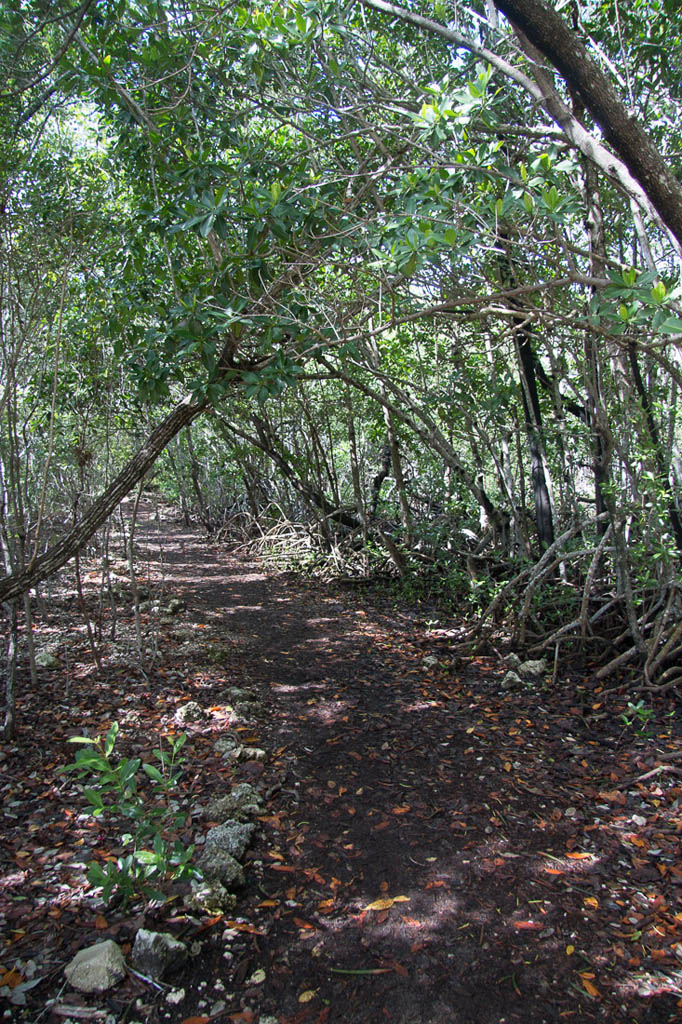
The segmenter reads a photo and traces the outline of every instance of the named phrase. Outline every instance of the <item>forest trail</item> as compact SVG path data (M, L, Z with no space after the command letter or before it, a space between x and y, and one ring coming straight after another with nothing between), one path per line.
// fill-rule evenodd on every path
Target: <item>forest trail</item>
M255 561L223 551L170 517L155 520L149 508L138 537L140 561L155 587L184 602L185 611L158 624L158 661L138 683L110 661L105 684L73 669L68 719L59 710L61 679L53 672L43 684L55 703L20 707L21 735L17 743L13 813L20 825L22 883L0 907L7 926L23 933L14 940L17 955L50 961L49 994L63 991L62 967L76 950L108 936L125 945L140 927L167 928L201 943L186 967L159 990L131 976L119 991L80 1000L86 1008L106 1006L119 1022L239 1021L266 1024L447 1024L537 1024L558 1021L671 1021L679 1018L680 954L679 788L632 782L651 766L651 749L611 715L601 717L594 692L575 706L575 681L549 694L541 680L511 693L500 688L506 669L498 658L480 659L458 669L450 659L448 636L369 594L266 571ZM209 712L206 722L183 726L189 734L185 783L196 806L226 793L239 780L254 784L267 802L246 860L247 878L232 919L188 917L174 908L131 917L89 908L83 893L55 883L44 857L67 798L57 786L35 820L29 781L40 756L37 786L44 787L52 768L73 756L63 740L84 726L117 719L148 745L189 699ZM265 750L265 759L228 764L214 746L221 736L235 730L241 741ZM249 698L236 719L227 695L231 686L245 690ZM78 834L74 822L59 843L67 850ZM42 1010L40 1020L63 1020L64 1013ZM26 735L45 736L39 755Z

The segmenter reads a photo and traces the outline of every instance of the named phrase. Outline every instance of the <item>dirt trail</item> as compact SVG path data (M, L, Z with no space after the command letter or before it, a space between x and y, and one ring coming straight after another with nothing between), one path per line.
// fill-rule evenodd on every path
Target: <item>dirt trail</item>
M164 577L166 594L186 601L186 611L161 627L158 662L142 692L131 691L138 723L194 700L213 712L214 726L191 730L187 748L193 791L202 802L228 791L231 783L248 779L268 798L247 863L247 882L234 913L237 926L204 920L195 931L202 948L172 984L185 995L179 1003L133 979L131 990L108 1001L117 1022L239 1021L266 1024L501 1024L570 1021L671 1021L679 1019L675 943L661 943L664 955L625 935L630 910L654 920L655 907L632 902L636 891L646 903L653 885L678 881L658 863L673 864L680 841L673 823L660 824L655 859L622 841L634 812L663 820L639 790L611 806L601 790L618 788L612 770L630 771L640 748L626 749L621 730L604 719L597 728L585 722L584 709L535 685L510 694L499 689L506 668L498 661L482 659L457 671L450 662L449 640L388 605L337 587L264 572L258 564L213 547L176 521L144 521L138 542L154 578ZM229 686L250 689L262 706L241 731L249 742L266 750L266 762L248 762L228 770L214 749ZM121 937L145 921L138 917L121 925L110 914L99 937ZM676 888L670 887L657 911L674 920ZM72 950L87 944L75 926L84 923L83 911L68 933ZM117 697L102 686L96 696L115 710ZM167 927L186 933L187 922L180 913ZM602 802L585 807L586 793ZM659 794L657 808L673 800Z
M263 573L261 566L212 551L191 535L185 538L187 559L183 579L173 567L174 587L187 596L190 618L204 619L237 638L225 678L256 690L265 709L253 731L270 756L259 784L267 793L277 786L252 853L253 866L237 912L263 934L241 936L226 972L225 946L218 938L184 980L188 996L173 1021L210 1009L210 987L224 983L229 1012L244 1010L290 1024L306 1021L354 1024L442 1024L452 1021L482 1024L571 1020L673 1020L678 1012L671 994L632 1003L632 984L614 984L619 965L609 940L594 924L609 876L622 874L617 844L592 854L596 830L580 805L586 782L606 777L616 741L613 733L586 730L581 709L552 706L538 690L506 695L499 690L505 667L482 659L457 675L449 664L449 643L388 608L383 611L336 588ZM262 984L248 985L258 970L266 972ZM202 1006L192 997L205 980Z

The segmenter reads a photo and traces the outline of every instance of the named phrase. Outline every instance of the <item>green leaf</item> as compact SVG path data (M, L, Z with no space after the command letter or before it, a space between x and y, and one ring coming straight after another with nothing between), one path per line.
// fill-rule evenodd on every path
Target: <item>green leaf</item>
M654 302L658 303L662 302L666 295L666 288L663 282L659 281L652 287L651 292L651 296Z
M156 782L164 782L164 777L161 773L155 766L148 764L144 764L142 767L144 772L146 773L149 778Z
M670 317L660 325L659 330L667 334L682 334L682 319L675 317Z
M119 732L119 726L118 722L114 722L107 733L105 738L104 747L105 756L108 758L112 752Z
M529 214L533 212L534 208L534 202L532 196L527 192L523 192L523 203L526 210Z
M550 188L543 193L543 200L545 204L550 212L555 212L560 203L560 197L556 188L553 184Z

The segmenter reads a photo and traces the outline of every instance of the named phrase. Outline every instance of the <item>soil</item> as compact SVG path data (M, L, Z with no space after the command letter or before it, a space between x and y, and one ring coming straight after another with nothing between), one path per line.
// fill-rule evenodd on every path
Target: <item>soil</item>
M102 672L95 670L67 576L37 620L36 640L55 642L60 667L40 670L40 692L32 692L23 662L20 675L17 740L0 748L3 825L0 859L0 982L6 994L37 976L23 1006L8 1001L4 1019L22 1021L108 1020L109 1024L226 1021L268 1024L498 1024L585 1021L669 1022L682 1019L681 799L674 694L636 714L627 686L608 693L568 666L511 690L501 687L508 669L498 653L458 663L451 654L457 623L429 623L426 610L397 606L380 592L307 579L269 569L247 556L214 546L171 514L147 506L140 545L139 581L185 602L186 610L159 620L145 612L145 628L156 641L157 657L144 674L137 668L123 562L119 563L118 639L101 638ZM182 841L195 841L207 830L199 809L239 780L254 783L266 801L246 863L247 881L232 915L189 913L182 904L186 883L174 886L169 903L107 907L83 878L84 861L118 852L105 820L88 817L80 787L57 770L74 759L68 736L105 731L114 719L121 724L121 749L149 759L160 732L176 730L174 714L191 699L211 713L207 722L187 726L186 769L178 799L188 810ZM132 973L118 987L98 996L81 996L66 985L62 970L77 950L111 937L127 951L140 926L173 932L192 947L188 965L159 986ZM226 762L214 745L227 730L266 752L265 761ZM236 713L228 689L246 688L259 702ZM94 615L98 574L84 580Z

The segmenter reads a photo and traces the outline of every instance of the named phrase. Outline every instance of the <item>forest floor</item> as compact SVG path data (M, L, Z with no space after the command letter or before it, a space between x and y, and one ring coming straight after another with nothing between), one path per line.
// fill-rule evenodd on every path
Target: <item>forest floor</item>
M507 666L497 654L458 664L451 657L453 623L429 624L426 610L398 606L370 588L350 588L282 574L211 544L165 509L158 518L148 506L139 541L139 581L187 606L175 616L143 617L158 654L145 675L138 670L124 560L113 564L120 584L116 640L101 639L102 672L94 668L81 615L76 611L72 573L51 586L48 609L37 617L36 642L53 646L59 667L40 670L39 691L33 692L22 660L16 741L1 746L0 963L0 1010L6 1020L52 1023L84 1020L149 1024L216 1021L250 1024L497 1024L587 1021L669 1022L682 1019L682 786L678 720L670 694L652 716L628 714L626 687L606 693L577 671L545 676L514 690L501 689ZM108 907L84 880L85 861L115 855L119 835L105 819L88 817L82 790L72 775L57 774L75 755L69 736L103 732L119 721L121 750L150 759L161 734L180 730L175 715L190 699L207 711L206 720L187 726L186 762L176 799L187 812L180 838L189 843L202 834L201 808L241 780L254 784L266 802L246 862L246 884L231 915L186 912L180 883L166 904ZM100 995L80 995L64 980L64 967L79 949L111 937L127 953L139 927L171 931L191 946L192 957L178 973L156 985L132 972L115 988ZM229 730L266 753L262 761L227 762L214 745ZM227 695L236 685L255 698L240 719ZM95 609L99 574L82 567L89 601Z

